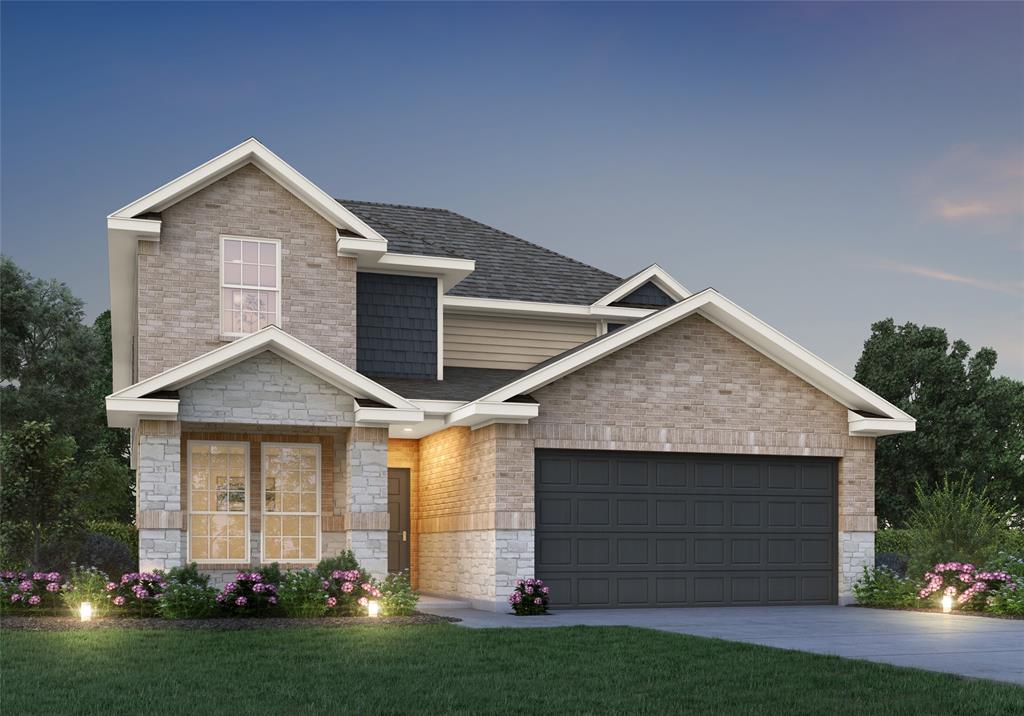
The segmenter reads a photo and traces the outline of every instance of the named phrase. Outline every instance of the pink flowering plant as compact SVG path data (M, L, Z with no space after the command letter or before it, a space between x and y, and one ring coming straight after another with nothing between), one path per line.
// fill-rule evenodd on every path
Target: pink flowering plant
M359 569L353 569L345 570L337 569L330 572L322 581L328 614L334 616L365 616L370 601L380 599L381 592L365 570Z
M514 613L519 616L528 615L541 615L547 613L550 590L540 579L529 578L525 580L517 580L515 588L508 598L509 603Z
M278 587L263 570L252 572L238 572L232 581L228 582L220 593L216 595L215 599L221 610L232 616L263 616L276 610L279 602Z
M60 603L61 576L59 572L37 572L5 570L0 573L0 598L4 611L15 610L24 610L39 611L56 609Z
M923 600L937 600L943 596L951 596L960 607L966 609L981 609L985 607L987 598L994 592L1001 589L1014 590L1016 586L1011 575L1002 571L988 571L978 570L973 564L957 562L937 563L931 570L925 573L926 584L917 595Z
M119 581L112 581L107 583L106 588L111 604L119 611L146 616L152 615L163 592L168 586L166 576L158 571L153 572L134 572L123 574Z

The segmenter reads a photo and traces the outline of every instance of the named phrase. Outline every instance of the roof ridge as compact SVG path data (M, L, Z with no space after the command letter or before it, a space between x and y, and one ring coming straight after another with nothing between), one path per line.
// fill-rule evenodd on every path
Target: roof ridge
M448 209L434 209L437 211L442 211L459 217L476 225L481 226L507 237L524 243L534 247L552 255L556 256L587 268L598 271L618 281L623 282L622 278L616 275L580 260L566 255L541 245L522 238L459 213Z

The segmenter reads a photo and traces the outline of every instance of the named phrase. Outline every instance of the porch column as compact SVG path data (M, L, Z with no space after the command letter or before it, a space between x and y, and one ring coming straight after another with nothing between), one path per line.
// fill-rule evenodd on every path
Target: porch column
M376 428L356 427L350 430L346 450L346 506L347 511L346 528L346 546L353 551L360 564L375 576L385 576L388 566L388 541L387 466L388 428Z
M861 578L864 566L873 567L875 554L874 544L877 521L874 509L874 469L875 437L850 437L847 448L839 464L838 505L839 518L838 531L838 596L840 605L853 602L852 585Z
M139 570L169 569L184 564L185 555L183 526L181 468L180 423L175 421L159 421L141 420L138 429L137 480L137 524L139 531Z

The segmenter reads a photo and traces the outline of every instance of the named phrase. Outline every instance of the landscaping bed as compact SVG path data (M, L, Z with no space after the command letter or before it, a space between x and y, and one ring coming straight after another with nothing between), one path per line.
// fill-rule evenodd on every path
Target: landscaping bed
M850 604L851 607L897 611L921 612L926 613L941 614L945 614L941 608L923 607L911 607L889 606L874 604ZM957 610L949 614L960 616L980 617L994 619L1019 620L1024 620L1024 615L1010 614L999 614L988 612L979 611Z
M79 618L67 616L26 615L6 615L0 619L0 629L24 631L64 631L150 629L230 630L265 629L287 629L316 627L391 626L407 626L455 622L459 619L416 612L406 616L396 616L368 617L364 616L303 618L271 617L242 619L236 618L170 619L120 616L103 618L83 622Z

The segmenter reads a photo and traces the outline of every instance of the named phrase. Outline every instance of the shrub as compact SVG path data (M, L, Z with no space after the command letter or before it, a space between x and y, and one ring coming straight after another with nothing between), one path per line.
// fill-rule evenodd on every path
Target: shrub
M137 551L133 552L121 541L105 534L92 532L85 535L75 555L74 563L80 565L96 568L108 574L114 575L135 572L137 562Z
M407 570L399 573L387 575L378 586L380 593L381 612L385 616L405 616L413 613L419 600L419 594L412 589Z
M111 603L116 607L125 611L137 612L141 617L154 613L156 604L160 598L162 593L168 586L165 575L159 572L130 572L122 575L119 582L109 582L106 586Z
M1024 561L1024 529L1012 528L1004 531L1000 540L1000 550L1020 558Z
M928 494L918 485L917 492L918 506L912 510L908 525L910 532L909 542L910 574L920 574L933 565L943 562L981 564L994 555L1005 530L1005 520L988 497L986 490L976 491L968 479L953 483L945 479L942 485Z
M166 574L167 581L171 583L184 584L193 586L206 587L209 585L209 576L199 572L198 565L194 562L187 565L175 567L169 570Z
M526 580L517 580L516 587L509 597L509 602L515 614L520 616L525 615L539 615L547 613L550 589L540 580L531 578Z
M111 605L107 586L109 579L106 573L93 567L73 567L62 589L61 596L64 605L74 613L78 611L80 605L85 602L90 602L94 615L98 617L107 614Z
M904 608L914 606L918 596L918 585L909 579L902 577L892 570L885 567L878 567L871 569L865 566L862 577L853 587L853 592L858 603L869 606Z
M986 599L985 611L995 614L1015 616L1024 616L1024 578L1017 578L998 589Z
M159 600L156 604L156 613L161 617L168 619L198 619L210 617L217 611L217 590L212 587L187 581L171 581L163 592Z
M336 556L325 558L318 563L315 569L316 573L323 579L330 579L333 572L340 571L344 572L361 569L359 563L351 550L346 550Z
M109 520L88 520L85 525L90 532L107 536L116 540L121 543L134 555L138 555L138 529L134 524ZM133 564L129 571L134 570L136 566Z
M280 585L278 592L280 606L288 617L313 618L323 616L328 609L327 602L328 596L327 592L330 582L321 578L316 571L309 569L305 569L285 574Z
M278 603L278 586L271 578L280 576L280 570L275 563L272 569L265 569L249 573L241 572L236 574L234 581L228 583L221 592L215 596L215 601L227 614L235 616L262 616L274 610Z
M59 603L61 586L61 576L59 572L34 572L9 570L0 573L0 599L5 611L14 610L42 611L55 609Z
M875 549L876 553L893 553L906 556L910 554L911 535L909 529L898 529L891 528L878 530L875 534Z
M1010 574L1001 571L993 572L977 570L971 563L950 562L935 564L933 569L925 574L926 583L917 596L921 599L927 599L934 595L947 596L955 596L957 604L966 609L978 609L984 607L986 594L1007 585L1012 585L1012 578Z
M1015 554L1007 552L1000 552L985 564L986 571L999 571L1009 573L1015 580L1024 579L1024 554Z
M370 599L379 599L381 594L365 571L360 569L334 570L325 581L326 601L329 613L345 616L351 616L364 615Z
M875 552L875 568L886 568L901 577L906 577L908 564L905 556L901 554L893 552Z

